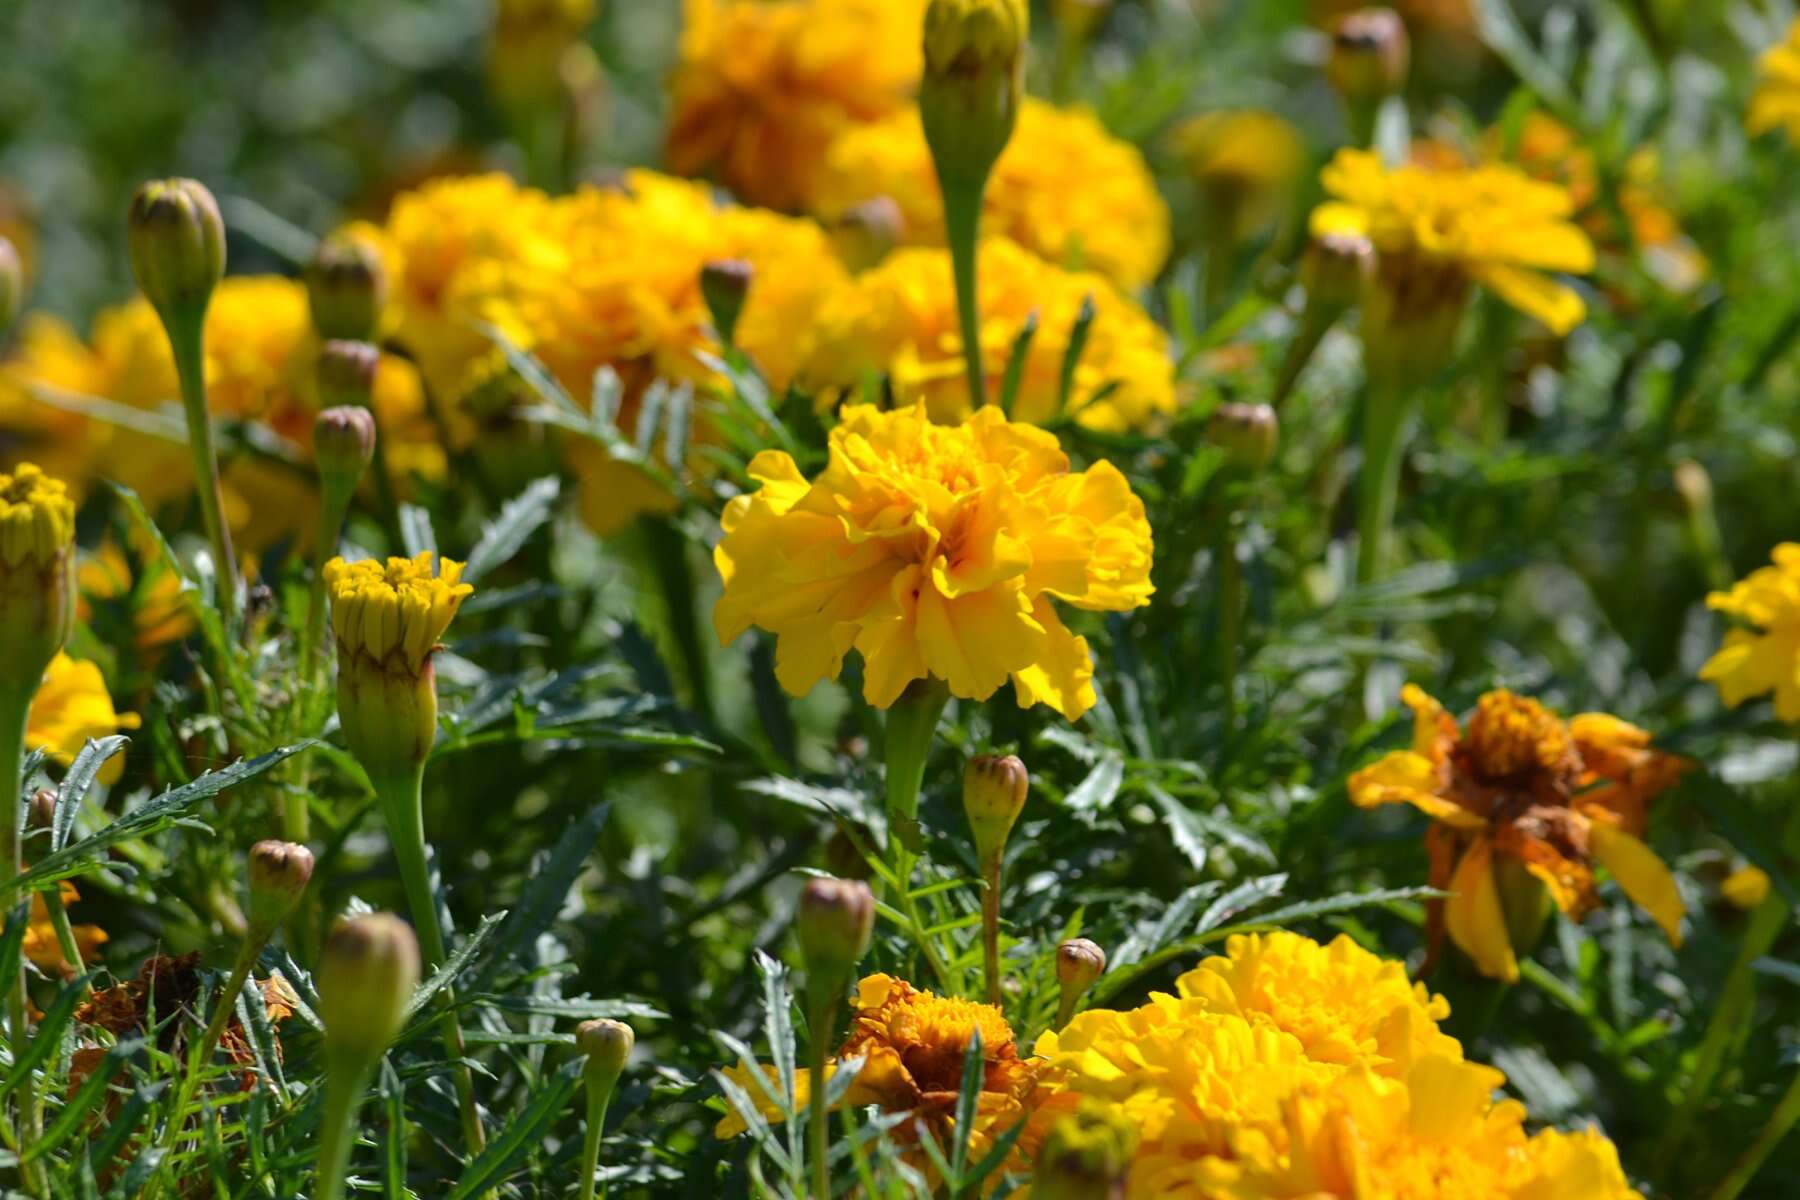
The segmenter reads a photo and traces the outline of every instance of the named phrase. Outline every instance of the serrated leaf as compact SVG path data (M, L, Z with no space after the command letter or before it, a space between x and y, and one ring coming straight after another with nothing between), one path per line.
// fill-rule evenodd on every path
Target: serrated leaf
M51 831L51 851L60 850L66 844L81 803L106 762L128 745L130 739L119 735L110 735L95 739L89 739L75 757L58 789Z
M491 955L472 979L474 989L485 989L502 966L529 950L530 943L548 929L583 869L609 813L609 804L594 805L561 836L555 849L541 862L534 865L531 882L494 937Z
M584 1059L566 1063L547 1083L539 1087L530 1103L499 1130L483 1151L465 1169L444 1200L464 1200L485 1193L502 1181L515 1163L539 1141L544 1130L562 1113L579 1084Z
M1236 914L1277 896L1286 885L1288 877L1284 872L1252 879L1230 890L1213 902L1202 914L1195 924L1195 934L1204 934L1214 929Z
M561 481L555 476L547 476L531 482L516 496L504 504L495 519L485 524L481 536L469 553L462 575L464 581L473 582L510 559L524 546L534 532L549 520L561 490Z
M1202 826L1195 814L1162 788L1151 786L1147 790L1161 812L1176 847L1196 870L1203 870L1206 865L1208 849Z
M429 553L435 561L437 554L437 541L429 511L420 506L402 503L397 511L403 545L407 556L416 557L423 553Z
M1103 811L1113 803L1119 793L1124 777L1124 762L1122 756L1108 750L1077 787L1067 794L1064 801L1065 807L1077 812L1087 813Z

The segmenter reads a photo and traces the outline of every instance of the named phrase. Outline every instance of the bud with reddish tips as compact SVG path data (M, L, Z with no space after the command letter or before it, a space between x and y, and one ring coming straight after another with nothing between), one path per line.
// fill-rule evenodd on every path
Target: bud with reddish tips
M798 905L797 932L808 971L840 981L853 970L868 949L872 935L874 916L874 898L867 884L855 880L812 878L803 888Z
M256 843L250 850L248 868L250 937L264 939L287 917L304 893L313 873L315 862L312 852L303 845L271 839Z
M1208 439L1224 450L1231 465L1244 470L1259 471L1271 462L1278 447L1279 437L1279 421L1272 407L1265 404L1226 403L1219 406L1208 419Z
M224 226L217 204L209 190L194 180L176 178L145 183L134 196L128 216L128 249L134 276L146 298L168 324L175 320L202 317L212 294L223 274L226 256Z
M1072 938L1059 943L1056 953L1056 969L1061 991L1058 1016L1053 1028L1060 1030L1072 1017L1081 998L1104 973L1107 961L1105 953L1099 945L1086 938Z
M303 272L313 325L322 338L372 341L377 334L388 293L387 275L377 247L366 238L340 232L322 239Z
M754 279L754 269L750 263L741 259L712 260L703 265L700 274L701 291L721 341L728 346L733 343L736 329Z

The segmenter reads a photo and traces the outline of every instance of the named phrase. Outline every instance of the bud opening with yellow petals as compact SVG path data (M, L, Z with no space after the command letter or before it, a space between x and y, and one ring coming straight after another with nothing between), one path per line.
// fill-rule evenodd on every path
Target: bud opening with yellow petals
M34 464L22 463L12 474L0 474L0 688L26 706L49 666L72 632L74 621L74 505L63 482L48 477Z

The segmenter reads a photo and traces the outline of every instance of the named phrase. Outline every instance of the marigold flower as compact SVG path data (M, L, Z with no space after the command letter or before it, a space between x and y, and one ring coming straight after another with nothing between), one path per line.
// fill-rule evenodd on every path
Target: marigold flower
M31 705L25 738L27 748L43 750L50 758L66 767L90 740L138 728L142 721L137 713L116 711L101 670L94 662L74 659L60 651L49 665ZM115 783L123 771L124 755L111 757L102 768L99 779L106 784Z
M1796 20L1789 28L1784 41L1764 52L1758 62L1758 85L1752 96L1746 118L1747 130L1753 135L1760 135L1774 129L1782 129L1791 141L1800 141L1800 20Z
M1087 109L1062 109L1028 97L1021 108L1015 133L995 165L984 192L983 231L1008 238L1055 264L1103 274L1123 289L1134 290L1154 280L1170 250L1170 216L1142 154L1130 143L1113 137ZM810 207L827 221L841 222L873 200L886 196L899 207L905 244L939 246L946 243L941 194L917 111L908 109L878 122L850 128L833 142Z
M74 613L73 545L75 508L63 483L45 475L35 464L23 463L10 474L0 473L0 683L16 716L37 689L43 675L72 632Z
M145 556L135 578L131 563L117 542L109 537L77 568L78 620L92 624L96 609L119 604L129 620L132 643L145 664L153 663L164 646L188 636L197 626L196 616L183 591L181 577L159 557Z
M1007 421L997 408L984 408L960 426L933 426L923 405L886 412L862 405L848 407L830 437L829 465L811 484L786 453L765 450L750 465L761 490L732 500L722 519L726 534L713 555L726 587L713 617L721 641L728 644L753 624L777 635L776 676L789 692L802 695L821 679L835 678L849 649L864 659L864 693L870 704L887 709L911 681L931 676L945 681L953 695L984 700L1010 677L1021 707L1043 702L1073 721L1093 705L1092 667L1086 642L1063 626L1053 600L1096 611L1125 611L1148 602L1152 536L1140 502L1121 473L1105 461L1074 473L1052 434Z
M711 174L748 202L792 211L805 205L832 140L845 128L884 117L906 105L922 71L921 38L925 0L687 0L678 62L671 79L671 110L666 151L671 169L686 175Z
M980 1033L983 1074L977 1122L969 1141L977 1162L993 1139L1024 1117L1023 1101L1030 1095L1037 1076L1035 1065L1019 1057L1011 1029L998 1007L932 994L886 974L865 977L855 989L851 1030L827 1071L827 1078L847 1059L864 1058L862 1069L840 1103L852 1107L875 1104L891 1112L910 1112L940 1137L951 1129L971 1038ZM780 1087L772 1068L741 1064L723 1072L754 1098L765 1118L781 1118L751 1075L761 1071L773 1091ZM813 1084L809 1070L798 1070L794 1078L796 1112L807 1109ZM746 1130L744 1119L734 1110L716 1124L715 1136L726 1139ZM901 1137L914 1135L914 1122L908 1122L895 1132Z
M1258 109L1205 112L1183 122L1172 134L1173 148L1198 186L1213 220L1221 222L1230 242L1244 241L1274 222L1292 202L1294 188L1306 161L1306 145L1298 129L1279 115Z
M1714 683L1727 707L1735 707L1753 697L1773 692L1776 718L1789 724L1800 723L1800 543L1782 543L1772 551L1772 565L1759 568L1727 590L1708 595L1708 606L1742 622L1745 627L1728 630L1721 647L1700 670L1700 678Z
M47 902L40 892L31 896L30 912L23 943L23 956L41 970L63 978L71 978L81 965L67 962L50 916ZM109 938L105 930L93 925L75 925L71 928L82 963L92 961ZM66 880L58 884L60 900L65 908L77 902L80 898L75 886Z
M1426 840L1432 863L1429 883L1452 893L1450 899L1432 903L1430 931L1434 946L1445 930L1486 975L1515 981L1519 970L1495 867L1515 863L1544 885L1557 907L1576 920L1598 904L1594 865L1606 866L1627 894L1656 920L1673 944L1680 946L1683 902L1671 873L1642 840L1650 801L1676 783L1688 763L1651 747L1651 734L1608 714L1586 713L1565 722L1536 701L1502 690L1486 693L1464 727L1423 690L1409 683L1401 697L1416 713L1413 749L1393 752L1349 777L1349 796L1361 808L1404 801L1434 818Z
M1332 198L1313 211L1313 234L1351 233L1368 237L1377 250L1377 282L1364 313L1364 339L1372 370L1393 377L1414 376L1436 368L1423 346L1448 353L1473 284L1485 286L1509 304L1562 336L1584 320L1586 309L1579 295L1547 272L1587 273L1594 268L1594 247L1586 234L1571 221L1574 205L1565 188L1530 178L1513 166L1412 163L1391 169L1369 151L1342 149L1322 173L1321 181Z
M1023 366L1012 415L1018 420L1044 424L1056 416L1068 339L1085 303L1091 299L1095 312L1064 415L1085 427L1104 432L1151 430L1175 411L1176 399L1167 336L1146 314L1098 275L1068 272L1047 263L1004 238L984 240L979 255L982 361L988 395L998 397L1019 331L1035 313L1038 327ZM941 249L912 249L895 252L881 265L855 278L817 317L817 342L802 378L828 400L854 393L869 373L885 373L899 403L925 402L934 420L952 422L969 414L970 404L949 254Z

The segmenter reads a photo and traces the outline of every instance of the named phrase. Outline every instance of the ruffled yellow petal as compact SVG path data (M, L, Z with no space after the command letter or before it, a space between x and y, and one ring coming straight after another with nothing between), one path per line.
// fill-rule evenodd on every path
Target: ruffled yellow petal
M1446 925L1452 938L1483 974L1511 983L1518 981L1519 969L1510 938L1493 871L1491 842L1479 837L1463 854L1448 888L1452 895L1445 901Z

